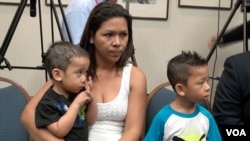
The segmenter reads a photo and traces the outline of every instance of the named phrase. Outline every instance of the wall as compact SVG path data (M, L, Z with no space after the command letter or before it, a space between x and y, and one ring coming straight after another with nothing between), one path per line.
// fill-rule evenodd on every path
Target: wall
M167 81L166 74L166 65L168 60L177 54L182 50L195 50L205 57L209 54L209 50L207 46L207 41L210 35L217 33L218 23L218 13L220 17L219 23L220 31L228 18L231 11L221 11L205 9L183 8L178 8L178 0L169 0L168 18L167 21L147 20L139 20L135 19L133 22L135 50L135 57L139 67L144 71L147 77L148 93L160 83ZM29 7L27 6L24 11L14 35L5 56L13 66L24 66L33 67L41 65L41 44L40 37L39 16L33 17L29 17ZM0 76L8 77L18 82L33 96L45 82L45 73L43 70L21 69L12 69L10 72L8 69L0 70ZM217 61L214 68L216 53L214 53L209 62L210 73L212 76L212 70L215 69L214 76L220 76L225 58L231 55L242 51L242 41L223 48L217 48ZM2 43L4 39L17 7L18 6L12 6L0 5L0 43ZM43 49L45 50L51 42L51 27L50 8L44 5L44 1L41 1L42 28L44 41L43 44ZM228 27L228 28L233 27L243 22L243 13L238 9ZM57 27L55 25L55 40L59 40ZM217 83L215 80L214 87ZM237 1L233 0L233 4Z

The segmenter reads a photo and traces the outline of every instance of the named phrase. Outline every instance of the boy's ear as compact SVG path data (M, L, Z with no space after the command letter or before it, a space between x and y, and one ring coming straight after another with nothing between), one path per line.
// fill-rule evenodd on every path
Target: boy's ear
M185 96L185 90L184 92L185 86L183 84L177 83L175 86L176 93L181 96Z
M62 71L59 69L56 68L52 70L53 79L57 81L62 81Z

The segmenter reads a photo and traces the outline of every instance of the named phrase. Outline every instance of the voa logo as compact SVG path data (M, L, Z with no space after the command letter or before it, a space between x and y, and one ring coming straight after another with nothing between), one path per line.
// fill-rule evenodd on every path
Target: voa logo
M246 136L246 133L244 129L226 129L227 135L229 136L233 135L231 136Z

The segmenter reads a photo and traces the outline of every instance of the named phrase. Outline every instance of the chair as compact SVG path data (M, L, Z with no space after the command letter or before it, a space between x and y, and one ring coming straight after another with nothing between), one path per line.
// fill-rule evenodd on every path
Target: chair
M172 102L176 97L176 96L175 92L171 90L166 88L167 87L171 85L169 84L171 83L167 82L159 85L150 92L148 96L148 103L146 113L146 114L145 132L144 133L146 134L154 117L162 107L163 107L167 104Z
M20 120L20 117L24 107L30 99L29 95L23 87L17 83L7 78L1 77L0 78L0 140L13 141L31 141L31 139L28 132L23 125Z
M148 103L146 113L146 118L145 129L144 134L146 134L148 130L153 119L160 109L164 107L165 105L170 103L175 100L176 96L176 93L172 90L170 89L170 85L171 86L169 82L166 82L159 85L149 93L148 98ZM203 106L209 110L210 110L211 113L211 108L210 104L208 100L206 100L203 102L198 103Z

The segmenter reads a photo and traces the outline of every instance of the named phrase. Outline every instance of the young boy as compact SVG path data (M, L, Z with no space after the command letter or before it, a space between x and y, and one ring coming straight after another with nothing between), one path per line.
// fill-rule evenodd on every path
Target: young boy
M35 120L37 128L46 128L53 134L58 137L62 138L66 141L88 141L88 131L87 124L85 118L85 112L86 104L91 103L90 89L92 85L92 80L87 81L86 75L90 62L88 53L83 49L75 46L70 43L66 42L56 42L46 51L44 63L50 77L53 81L53 85L46 92L38 104L36 108ZM87 111L91 113L89 114L95 115L95 111ZM93 117L92 120L96 120Z
M170 104L168 104L159 111L153 121L148 132L145 137L143 141L221 141L221 136L215 121L211 113L206 109L195 103L206 99L209 97L210 87L208 82L209 78L209 73L208 68L207 61L195 52L183 52L176 56L169 61L167 68L167 75L170 82L173 88L177 95L177 98Z

